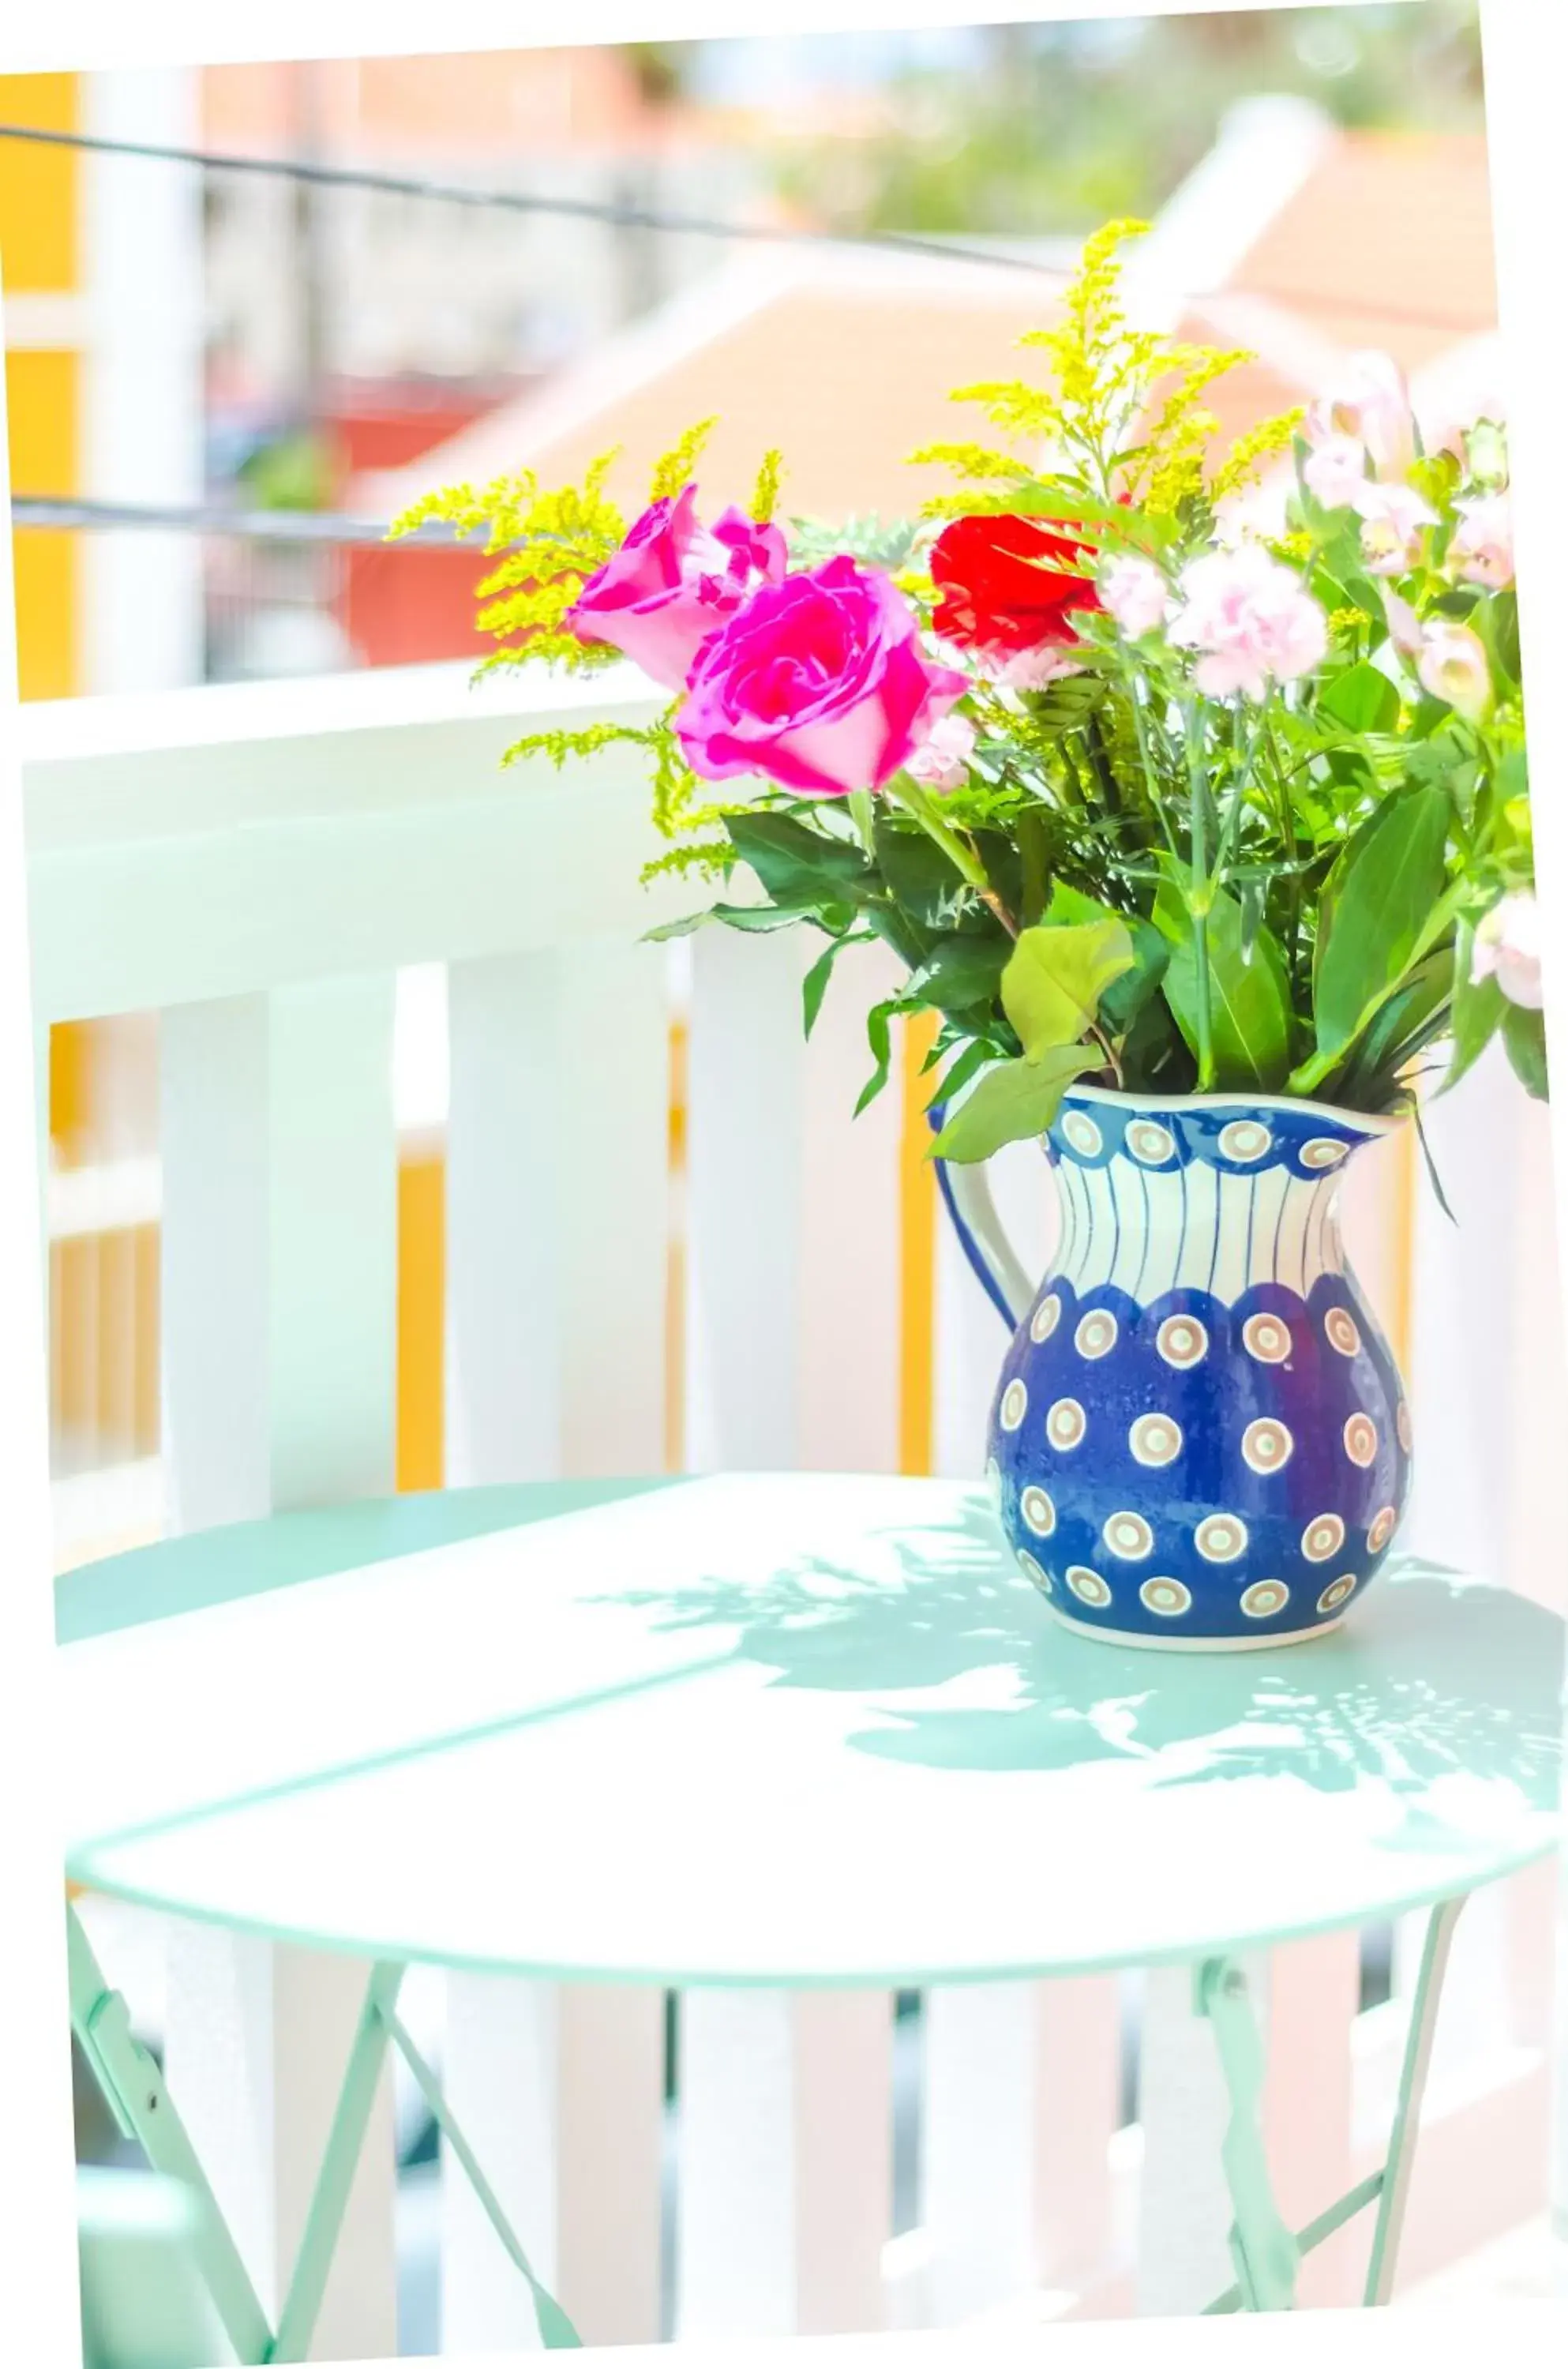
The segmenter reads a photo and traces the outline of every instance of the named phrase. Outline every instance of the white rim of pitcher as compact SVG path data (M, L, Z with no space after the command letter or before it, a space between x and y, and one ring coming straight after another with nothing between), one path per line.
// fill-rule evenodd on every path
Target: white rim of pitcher
M1385 1136L1410 1123L1411 1113L1372 1114L1303 1097L1230 1090L1221 1093L1162 1095L1072 1082L1064 1090L1063 1102L1079 1100L1151 1110L1177 1112L1230 1107L1250 1111L1300 1112L1355 1127L1369 1135Z

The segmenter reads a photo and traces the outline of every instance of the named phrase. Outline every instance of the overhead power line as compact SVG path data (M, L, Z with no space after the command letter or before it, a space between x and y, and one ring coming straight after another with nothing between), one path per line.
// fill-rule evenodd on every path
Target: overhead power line
M1060 266L1032 258L906 234L858 234L736 222L612 200L564 198L532 192L491 189L292 158L214 152L0 122L0 137L102 154L175 163L200 169L332 188L353 189L527 215L567 218L738 242L898 251L1017 271L1064 284L1068 276Z
M240 511L215 505L130 504L70 498L14 497L11 503L12 523L37 530L98 532L129 528L172 531L251 542L286 544L316 544L336 546L385 546L390 528L384 523L334 512L271 509ZM460 538L453 529L438 521L410 532L392 547L452 548L462 544L483 558L485 547L481 538Z

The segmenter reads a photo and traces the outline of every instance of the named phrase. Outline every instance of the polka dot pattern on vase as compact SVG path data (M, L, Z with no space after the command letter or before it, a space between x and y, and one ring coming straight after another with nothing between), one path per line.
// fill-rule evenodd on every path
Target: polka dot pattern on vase
M1376 1460L1379 1444L1376 1425L1371 1417L1363 1412L1354 1414L1346 1421L1344 1431L1344 1441L1346 1453L1352 1462L1362 1469L1369 1468Z
M1395 1551L1411 1476L1409 1418L1393 1356L1345 1261L1333 1205L1345 1155L1380 1128L1350 1114L1270 1097L1154 1098L1148 1104L1087 1088L1069 1091L1047 1138L1058 1207L1057 1252L1009 1351L993 1402L989 1450L1001 1471L1000 1522L1024 1585L1050 1585L1055 1612L1097 1637L1224 1649L1293 1640L1333 1621Z
M1159 1166L1167 1163L1175 1156L1176 1147L1174 1138L1167 1127L1154 1121L1140 1120L1130 1123L1127 1132L1127 1148L1132 1158L1141 1163Z
M1299 1153L1299 1163L1306 1171L1322 1173L1339 1165L1345 1158L1348 1147L1342 1139L1329 1138L1316 1138L1304 1144Z
M1081 1402L1070 1398L1063 1398L1054 1402L1047 1414L1046 1424L1047 1436L1051 1445L1059 1450L1069 1451L1078 1447L1086 1436L1087 1421Z
M1116 1345L1118 1329L1115 1317L1104 1310L1094 1310L1082 1318L1074 1332L1074 1344L1082 1358L1097 1360L1108 1355Z
M1195 1535L1195 1541L1199 1554L1207 1562L1220 1563L1232 1562L1244 1553L1248 1541L1247 1527L1241 1519L1229 1515L1214 1515L1198 1523Z
M1168 1365L1179 1370L1188 1369L1202 1360L1208 1347L1208 1333L1203 1323L1192 1317L1181 1315L1169 1318L1160 1326L1156 1338L1157 1352Z
M1144 1561L1153 1550L1154 1533L1149 1521L1139 1514L1125 1510L1113 1514L1104 1524L1103 1536L1106 1549L1121 1561Z
M1344 1356L1353 1357L1359 1354L1362 1345L1360 1333L1354 1320L1346 1310L1335 1306L1330 1310L1324 1319L1324 1333L1330 1345Z
M1144 1467L1158 1469L1171 1464L1182 1451L1183 1436L1180 1426L1172 1417L1160 1413L1151 1413L1138 1418L1130 1427L1129 1443L1134 1459Z
M1249 1120L1237 1120L1223 1127L1219 1138L1219 1150L1228 1161L1247 1164L1260 1161L1271 1148L1273 1138L1268 1128L1259 1122Z
M1055 1505L1049 1494L1040 1486L1032 1484L1022 1492L1019 1503L1020 1513L1028 1528L1039 1539L1048 1538L1055 1532L1057 1519Z
M1307 1526L1301 1539L1301 1551L1308 1562L1318 1562L1330 1561L1340 1551L1345 1540L1345 1523L1337 1514L1323 1514Z
M1150 1611L1163 1619L1178 1618L1191 1608L1192 1593L1184 1583L1168 1575L1146 1580L1139 1588L1139 1599Z
M1391 1541L1397 1525L1398 1516L1395 1507L1386 1505L1378 1512L1368 1528L1368 1540L1369 1551L1375 1555L1381 1553Z
M1290 1433L1283 1424L1272 1418L1260 1418L1248 1425L1242 1436L1242 1453L1249 1467L1255 1472L1272 1472L1282 1469L1291 1457L1294 1443Z
M1247 1318L1242 1329L1243 1345L1250 1356L1264 1365L1284 1364L1291 1356L1292 1339L1289 1328L1278 1315L1265 1311Z
M1060 1319L1061 1300L1053 1293L1045 1296L1038 1304L1031 1320L1030 1330L1031 1338L1037 1345L1042 1344L1053 1334Z

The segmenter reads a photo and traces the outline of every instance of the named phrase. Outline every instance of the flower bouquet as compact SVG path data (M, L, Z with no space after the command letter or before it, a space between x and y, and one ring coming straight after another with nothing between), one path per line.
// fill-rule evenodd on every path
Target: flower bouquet
M479 590L491 665L635 663L671 696L655 723L532 736L511 751L565 761L621 739L646 749L663 853L649 868L708 884L710 901L674 929L807 927L824 942L804 981L807 1030L845 952L879 940L905 967L901 986L870 1011L868 1101L887 1082L895 1019L930 1012L933 1151L967 1250L1016 1332L992 1408L990 1469L1009 1540L1054 1609L1096 1634L1209 1646L1280 1642L1331 1626L1389 1548L1410 1481L1409 1414L1393 1361L1342 1258L1333 1204L1344 1161L1364 1141L1419 1116L1418 1087L1444 1040L1450 1086L1497 1036L1528 1092L1547 1090L1504 424L1482 418L1425 449L1401 373L1384 356L1357 355L1322 401L1258 426L1221 453L1206 392L1247 356L1180 344L1129 321L1120 295L1121 246L1140 225L1113 223L1090 241L1055 325L1026 337L1041 375L956 389L991 424L992 441L936 444L910 457L956 479L910 525L777 523L781 458L765 456L751 505L703 522L693 474L708 422L660 464L649 506L629 528L605 495L608 455L579 487L547 492L528 474L432 497L406 516L486 532L496 563ZM1044 1140L1061 1203L1059 1250L1038 1291L1022 1292L984 1190L983 1163L1005 1143Z

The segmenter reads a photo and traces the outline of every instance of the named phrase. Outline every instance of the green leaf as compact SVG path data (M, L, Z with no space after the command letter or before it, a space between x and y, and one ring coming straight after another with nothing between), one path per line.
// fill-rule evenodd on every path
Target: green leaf
M1119 919L1113 917L1082 924L1040 925L1021 933L1001 978L1001 997L1004 1011L1016 1032L1026 1059L1034 1060L1049 1048L1078 1044L1097 1017L1101 996L1108 986L1134 965L1132 939Z
M907 998L922 1000L948 1016L958 1016L993 1001L1013 945L998 925L993 933L985 937L951 933L935 943L927 960L910 976L904 991Z
M1037 1061L1024 1058L997 1064L983 1074L969 1095L943 1127L931 1148L932 1155L964 1163L985 1160L1008 1142L1041 1136L1054 1120L1065 1090L1074 1078L1101 1065L1097 1055L1069 1045L1048 1047Z
M1329 681L1317 693L1316 707L1357 734L1391 731L1397 724L1402 704L1397 688L1379 668L1362 661Z
M1314 999L1317 1042L1321 1053L1336 1052L1353 1040L1376 1001L1399 979L1444 887L1444 855L1451 814L1449 795L1439 784L1430 784L1390 800L1377 814L1373 825L1351 850L1333 901L1332 918L1317 967Z
M876 1066L854 1107L854 1116L859 1116L887 1086L892 1053L891 1022L893 1017L906 1008L901 998L893 997L871 1006L866 1018L866 1034Z
M718 904L676 921L656 926L645 933L646 942L658 943L685 937L709 922L717 922L742 931L759 933L793 926L813 916L815 908L794 908L765 903L743 907Z
M1153 923L1139 916L1119 915L1065 882L1055 882L1046 917L1049 925L1116 922L1126 930L1132 944L1133 965L1108 986L1101 996L1098 1016L1106 1032L1114 1037L1125 1036L1161 985L1168 964L1170 949L1164 937Z
M1243 950L1244 925L1241 904L1225 891L1217 892L1207 920L1207 952L1215 1089L1253 1088L1270 1092L1283 1082L1288 1070L1290 1005L1285 958L1276 939L1265 928L1257 931L1249 956ZM1172 948L1163 983L1164 995L1190 1050L1197 1050L1197 956L1191 918L1180 891L1168 881L1161 886L1154 919Z
M1474 927L1470 921L1460 922L1456 942L1451 1023L1452 1054L1439 1093L1450 1091L1481 1056L1503 1022L1507 1002L1494 976L1472 981Z
M923 930L949 928L967 890L948 854L921 828L893 820L894 810L878 801L872 826L877 863L886 888L901 910Z
M871 933L856 932L834 937L824 951L808 968L803 980L803 1010L805 1036L809 1039L819 1013L824 996L836 961L847 945L870 943Z
M1511 1065L1527 1092L1535 1099L1545 1100L1550 1094L1544 1019L1542 1012L1526 1008L1509 1001L1502 1021L1502 1035Z
M1388 1083L1392 1088L1400 1068L1448 1024L1454 981L1454 949L1451 942L1431 952L1413 969L1404 984L1381 1006L1356 1046L1345 1077L1362 1091L1383 1071L1389 1072Z
M724 825L739 855L750 864L775 903L798 910L824 902L858 904L876 888L875 876L861 849L850 841L782 813L727 814Z

